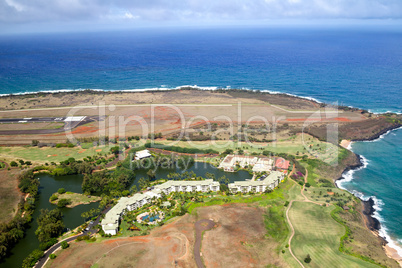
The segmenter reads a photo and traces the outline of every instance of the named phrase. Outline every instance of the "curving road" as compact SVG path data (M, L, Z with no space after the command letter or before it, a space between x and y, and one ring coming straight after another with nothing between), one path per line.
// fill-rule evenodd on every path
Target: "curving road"
M194 255L196 263L198 268L204 268L204 265L200 254L201 246L202 235L204 231L209 230L213 228L215 224L212 220L207 219L203 219L198 221L195 223L195 229L196 233L194 251Z
M66 239L59 242L51 247L47 250L42 258L38 261L34 267L36 268L40 268L44 266L48 260L50 255L51 254L55 252L61 246L61 242L64 241L70 242L76 239L81 236L87 235L91 235L97 232L98 230L93 228L95 227L99 224L100 218L102 216L98 216L96 220L88 225L89 230L87 232L86 230L82 233L78 235L70 237ZM106 213L112 208L110 207L109 207L102 211L101 215Z

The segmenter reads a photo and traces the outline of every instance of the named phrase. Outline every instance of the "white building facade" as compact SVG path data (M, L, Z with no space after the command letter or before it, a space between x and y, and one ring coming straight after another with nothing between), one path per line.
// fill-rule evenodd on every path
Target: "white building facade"
M171 180L162 184L156 186L151 190L142 194L138 192L131 197L123 197L119 200L117 204L106 213L105 218L101 222L102 228L105 234L115 235L117 234L121 216L123 215L125 211L132 211L137 209L151 202L153 199L162 197L162 191L164 194L168 194L172 192L198 192L219 191L219 182L214 181L211 179L206 180L194 181L175 181Z
M284 177L284 173L277 171L272 171L268 176L263 179L265 180L257 181L237 181L233 183L228 184L228 186L229 190L233 193L241 192L245 193L250 192L263 192L269 189L273 190L274 188L278 186L281 181L283 181Z

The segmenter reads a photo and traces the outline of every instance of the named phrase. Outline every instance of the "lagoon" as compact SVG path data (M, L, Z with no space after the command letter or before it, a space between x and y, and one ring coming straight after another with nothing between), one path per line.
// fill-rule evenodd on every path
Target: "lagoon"
M7 258L4 262L0 263L0 268L21 267L22 261L35 249L39 247L39 242L34 232L38 226L36 220L40 214L40 209L53 209L57 207L49 202L50 196L60 188L65 188L65 190L78 193L82 193L81 185L83 179L83 175L53 176L46 174L37 174L40 180L39 197L36 203L36 208L33 214L33 220L30 227L26 230L26 234L24 238L18 242L16 246L11 251L11 256ZM166 169L157 168L156 173L156 179L166 178L169 173L175 172L179 173L187 171L192 171L197 175L205 178L207 172L214 174L217 179L225 175L230 182L251 179L251 175L246 171L242 170L234 173L228 173L218 169L206 163L200 162L196 162L186 170L182 170L178 168ZM84 223L80 214L93 208L98 208L98 202L85 205L80 205L73 208L63 208L61 209L64 216L63 220L66 228L73 229ZM135 170L136 178L133 184L138 185L138 180L142 177L147 178L147 170Z

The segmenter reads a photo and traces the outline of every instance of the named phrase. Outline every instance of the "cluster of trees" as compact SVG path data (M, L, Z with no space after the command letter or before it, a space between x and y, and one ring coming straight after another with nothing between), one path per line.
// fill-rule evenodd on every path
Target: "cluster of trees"
M106 171L102 171L91 174L85 174L82 185L82 189L84 193L89 194L104 194L113 196L117 197L122 196L122 192L132 183L135 178L135 174L132 170L125 168L121 166L115 169L115 171L111 173Z
M38 224L38 227L35 233L40 243L39 249L36 249L29 254L27 258L24 259L22 266L24 268L33 267L38 260L44 255L44 251L49 248L53 245L57 243L57 239L62 233L65 227L62 220L63 214L57 209L52 210L42 209L40 215L37 220Z
M31 217L27 218L27 217L22 218L18 214L12 221L8 223L4 223L0 224L0 261L4 259L8 255L9 251L18 241L24 237L24 231L27 227L28 223L31 219Z
M11 161L10 164L11 167L18 167L18 162L20 165L21 166L25 165L27 166L31 166L32 164L32 162L30 161L25 161L21 159L20 159L16 161Z
M249 135L246 133L238 133L234 135L229 139L236 141L241 141L248 142L246 141L255 142L272 142L276 140L272 139L265 139L267 138L259 139L257 138Z
M65 147L72 148L76 146L72 143L58 143L57 145L56 143L56 148L61 148Z
M148 138L153 140L156 139L162 138L162 133L158 132L160 133L150 133L148 134Z
M59 176L77 174L91 174L94 169L93 165L91 163L84 161L78 160L77 162L74 158L70 158L66 160L61 162L60 161L60 165L53 169L51 172L52 175Z
M29 226L28 225L32 220L32 214L35 208L35 200L38 194L39 183L38 179L34 178L33 170L29 170L22 173L18 178L20 191L24 193L29 193L29 195L26 199L22 198L18 205L18 212L16 216L8 223L0 224L0 260L6 257L11 249L19 240L23 238L25 229ZM24 214L24 217L21 216Z
M154 148L163 149L168 151L172 151L181 153L198 154L218 154L219 152L215 150L211 149L206 149L190 148L175 146L170 146L161 144L153 143L154 144L147 142L144 146L147 148Z
M134 140L139 141L140 139L140 137L138 136L131 136L127 137L128 142L129 141Z
M37 220L38 227L35 233L38 239L41 244L46 244L54 238L58 237L62 234L65 227L62 219L63 215L59 209L47 210L49 209L42 209L40 214Z

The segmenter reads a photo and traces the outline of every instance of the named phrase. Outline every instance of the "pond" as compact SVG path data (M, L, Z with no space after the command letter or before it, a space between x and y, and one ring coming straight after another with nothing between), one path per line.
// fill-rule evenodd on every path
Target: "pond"
M2 263L0 263L0 267L21 267L22 262L30 252L39 247L39 242L36 237L35 232L38 226L36 220L39 215L41 209L53 209L57 207L49 202L50 196L60 188L65 188L65 190L78 193L82 193L81 185L83 179L83 175L77 175L61 176L57 177L46 174L41 174L37 176L40 180L40 193L38 201L36 203L36 209L33 215L33 220L30 227L26 232L26 236L11 250L11 256ZM193 172L197 175L205 178L207 172L214 174L216 178L226 176L231 182L236 181L243 181L247 179L251 179L251 175L246 171L240 171L233 173L225 172L205 163L200 162L196 162L185 171ZM63 208L61 209L64 216L63 220L66 228L73 229L85 222L81 217L81 213L98 207L98 203L93 203L86 205L80 205L73 208ZM156 179L167 178L168 173L177 172L185 172L177 167L170 169L157 169L156 174ZM148 178L146 170L135 170L136 180L132 183L137 185L140 177Z
M212 173L217 179L225 175L229 180L230 183L237 181L244 181L247 179L251 179L252 177L248 172L244 170L240 170L236 172L226 172L211 165L207 163L201 162L196 162L186 170L182 170L178 167L166 169L158 168L156 171L156 179L163 179L168 177L166 176L173 172L182 173L186 171L193 172L198 176L205 178L207 173ZM136 178L135 182L132 184L137 184L140 177L147 178L147 170L142 169L140 170L135 170Z
M57 207L49 202L50 196L60 188L64 188L68 191L82 193L81 185L82 183L82 175L73 175L56 177L45 174L37 175L40 180L40 187L39 189L40 193L38 201L36 203L36 208L33 214L33 220L31 223L30 228L26 230L26 235L11 251L11 256L2 263L0 263L0 267L21 267L22 262L30 252L39 247L39 242L35 234L35 232L38 226L36 220L40 214L40 209L53 209ZM81 217L81 213L88 211L92 208L97 208L99 203L92 203L87 205L80 205L73 208L62 208L61 210L64 216L63 220L66 227L72 229L84 223L83 219Z

